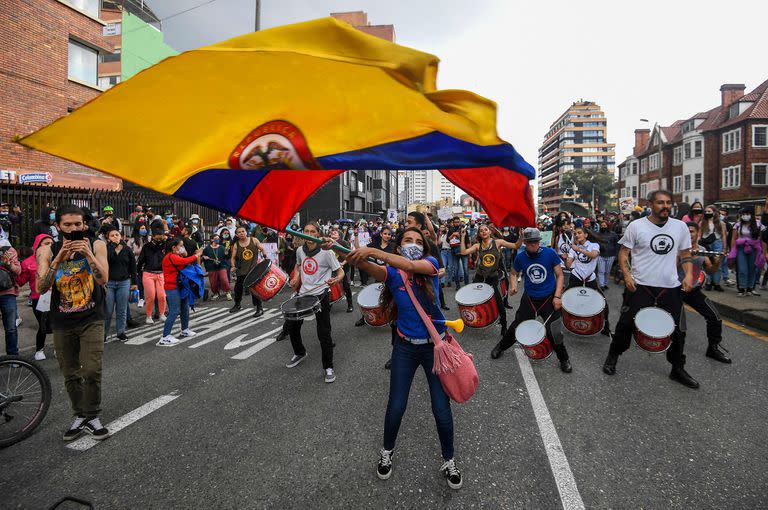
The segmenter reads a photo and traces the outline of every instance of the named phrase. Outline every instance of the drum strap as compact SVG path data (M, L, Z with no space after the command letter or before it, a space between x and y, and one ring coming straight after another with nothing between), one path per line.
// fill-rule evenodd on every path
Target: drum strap
M529 303L534 311L534 315L537 316L539 315L539 311L547 304L552 297L553 296L550 296L537 308L534 304L531 298L527 295Z
M654 306L658 306L658 299L664 294L665 294L668 289L662 289L658 294L654 295L654 293L646 287L644 285L643 289L654 299Z

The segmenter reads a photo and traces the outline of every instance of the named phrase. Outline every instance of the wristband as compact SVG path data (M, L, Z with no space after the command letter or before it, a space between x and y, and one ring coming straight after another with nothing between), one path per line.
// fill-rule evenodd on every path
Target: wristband
M561 296L553 296L553 299L561 299Z

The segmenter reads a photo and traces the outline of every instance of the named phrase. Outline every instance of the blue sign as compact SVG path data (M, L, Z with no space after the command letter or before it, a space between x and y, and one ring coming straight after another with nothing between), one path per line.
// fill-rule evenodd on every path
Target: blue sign
M46 172L42 172L40 173L31 173L23 174L19 175L18 179L21 184L36 183L50 183L52 179L51 173Z

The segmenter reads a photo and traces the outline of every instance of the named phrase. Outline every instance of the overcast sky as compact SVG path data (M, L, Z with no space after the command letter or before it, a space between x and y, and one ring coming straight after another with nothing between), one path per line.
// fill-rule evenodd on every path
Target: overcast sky
M642 118L665 125L716 106L720 101L719 86L724 83L745 83L748 92L768 78L767 37L768 0L646 0L642 2L607 0L557 0L539 1L493 0L262 0L262 29L326 16L332 12L365 10L372 24L394 24L397 43L435 54L441 59L437 87L467 89L498 102L498 134L513 145L532 165L537 166L537 151L551 123L573 102L581 99L599 102L608 116L608 141L616 144L617 164L631 153L635 128L650 127L638 120ZM166 42L181 52L253 31L255 0L148 0L149 4L162 19Z

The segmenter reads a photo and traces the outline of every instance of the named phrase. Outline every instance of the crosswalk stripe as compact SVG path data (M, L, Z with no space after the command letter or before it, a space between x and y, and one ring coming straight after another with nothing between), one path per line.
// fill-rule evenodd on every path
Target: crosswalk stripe
M278 315L275 309L265 310L265 314L254 322L246 322L229 328L203 340L189 346L189 348L197 348L233 334L255 325L266 320L272 319Z
M261 350L276 342L276 338L272 337L260 342L241 352L233 356L232 359L244 360L257 353ZM257 341L269 337L282 330L282 326L261 335L255 339Z
M157 328L157 326L164 323L158 319L151 325L147 324L130 330L134 333L144 334L146 331ZM203 316L218 313L219 308L206 308L201 310L201 311L191 315L197 318Z
M210 313L203 317L196 315L190 316L190 326L200 327L200 325L205 325L213 321L217 323L221 322L226 318L228 323L231 320L236 320L252 312L252 310L248 309L232 314L218 312ZM159 327L154 327L135 337L125 343L129 345L142 345L149 342L157 340L163 329L164 323L160 323Z

